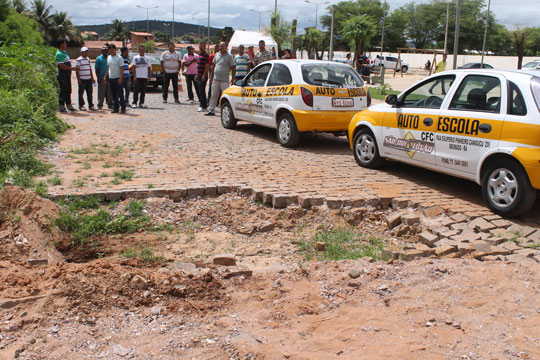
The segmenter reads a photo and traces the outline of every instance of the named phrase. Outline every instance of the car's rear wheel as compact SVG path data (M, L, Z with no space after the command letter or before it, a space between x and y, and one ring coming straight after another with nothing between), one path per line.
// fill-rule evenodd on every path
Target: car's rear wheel
M528 175L520 164L516 161L511 159L505 158L489 163L485 169L482 180L482 190L483 196L491 210L503 216L513 217L521 215L530 209L533 205L537 195L537 191L531 186Z
M405 66L405 65L401 67L401 69L402 73L406 73L408 70L408 66Z
M359 130L354 137L353 144L353 150L355 159L358 164L363 167L370 168L376 168L381 166L384 160L380 157L378 148L376 140L371 130L367 128L362 128L364 129Z
M229 102L225 101L222 106L221 109L221 122L223 127L227 129L233 129L237 126L237 121L235 117L234 116L232 108Z
M293 147L297 145L300 138L300 134L297 128L296 123L293 117L290 113L284 113L279 116L277 124L277 136L278 140L282 146L287 147Z

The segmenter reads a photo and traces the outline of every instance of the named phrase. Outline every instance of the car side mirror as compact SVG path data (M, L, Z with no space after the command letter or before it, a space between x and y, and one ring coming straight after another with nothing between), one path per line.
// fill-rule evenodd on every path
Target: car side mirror
M395 106L399 105L398 104L398 98L396 94L390 94L385 97L385 102L390 105Z
M237 86L243 87L243 80L237 80L235 83L236 87Z

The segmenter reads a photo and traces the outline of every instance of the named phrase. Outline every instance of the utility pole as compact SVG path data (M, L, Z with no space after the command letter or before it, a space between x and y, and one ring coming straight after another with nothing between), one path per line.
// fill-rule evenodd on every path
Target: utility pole
M277 0L275 0L275 10L274 11L276 15L278 10Z
M444 52L446 55L447 51L448 33L449 23L449 3L447 3L446 21L445 35L444 46Z
M139 5L135 5L138 7L144 9L146 9L147 13L147 33L149 33L149 9L154 9L160 7L158 6L148 7L144 7Z
M210 0L208 0L208 23L207 36L207 40L208 46L210 43Z
M259 19L259 33L261 29L261 14L264 13L271 13L271 11L269 10L263 11L259 11L251 9L249 10L252 12L258 13Z
M334 23L335 9L335 5L332 5L331 8L331 23L330 36L329 55L329 61L333 61L333 57L334 39Z
M385 24L386 6L386 0L385 1L383 7L382 27L381 40L381 46L380 55L382 61L382 59L384 48L384 42Z
M175 40L174 39L175 32L174 30L175 24L174 25L175 20L174 18L175 6L175 0L173 0L172 15L172 33L171 40L174 44Z
M489 20L490 4L491 0L488 0L488 6L487 10L485 28L483 42L482 51L481 64L481 68L483 68L485 51L486 46L487 34L489 24Z
M321 5L329 4L331 2L327 1L321 2L317 2L310 0L305 0L305 2L311 4L316 5L316 14L315 21L316 29L318 29L318 7Z
M457 69L457 58L458 54L459 38L460 18L461 12L461 1L463 0L457 0L456 17L455 33L454 40L454 52L453 65L453 69Z
M166 39L167 38L169 38L167 41L168 43L170 40L170 35L168 32L168 28L170 25L170 23L163 23L163 24L165 28Z

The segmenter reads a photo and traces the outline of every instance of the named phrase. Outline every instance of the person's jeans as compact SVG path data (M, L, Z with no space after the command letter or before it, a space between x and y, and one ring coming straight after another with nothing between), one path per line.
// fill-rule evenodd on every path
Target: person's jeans
M230 85L230 81L226 81L216 80L214 78L212 85L212 96L210 100L209 111L209 112L214 113L216 107L218 103L221 93L227 89Z
M207 106L206 87L207 80L203 80L201 76L197 76L198 94L197 93L200 104L200 108L206 109L208 105Z
M71 105L71 76L69 75L57 75L57 79L59 84L59 105L62 106L67 105Z
M194 100L193 87L195 87L195 91L197 92L198 85L197 84L195 81L195 74L187 74L185 75L186 81L186 85L188 93L188 96L189 100Z
M97 84L98 92L98 107L102 109L104 101L106 99L107 104L109 108L112 107L112 96L109 85L103 81L103 78L99 79L98 80L98 86Z
M123 80L123 85L124 97L126 104L129 104L129 98L131 87L131 78L129 77L125 77L124 75Z
M113 102L113 111L117 111L121 108L122 111L125 111L126 107L126 105L123 92L123 83L119 84L118 82L119 78L109 78L110 91L111 91Z
M145 100L145 96L147 85L148 79L144 78L137 78L135 82L134 89L133 100L133 104L137 104L137 101L140 105L144 104ZM139 98L140 95L140 100Z
M79 100L79 108L81 108L85 105L84 96L84 92L86 92L87 99L89 107L93 107L93 94L92 81L91 79L87 79L85 80L81 80L81 84L79 84L78 94Z
M164 74L163 95L163 100L167 100L168 96L169 82L172 82L173 94L175 101L179 101L178 94L178 73L166 73Z

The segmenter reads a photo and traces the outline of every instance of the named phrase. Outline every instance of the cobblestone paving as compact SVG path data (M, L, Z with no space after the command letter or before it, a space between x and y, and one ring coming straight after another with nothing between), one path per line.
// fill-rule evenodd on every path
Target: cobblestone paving
M399 163L388 163L383 170L370 170L361 168L356 164L346 139L327 135L306 135L297 149L282 148L275 138L275 130L241 123L236 131L222 128L219 117L206 117L196 112L197 105L162 104L160 95L156 90L147 95L148 109L130 109L127 115L111 114L105 111L91 112L76 112L64 117L74 128L63 135L58 145L44 156L55 165L63 184L49 187L51 194L95 193L119 190L170 189L214 185L236 185L279 194L330 199L336 201L348 200L369 201L375 198L398 198L428 207L439 206L452 213L461 212L470 216L488 216L492 214L485 206L478 186L474 183ZM540 224L540 206L538 202L529 215L521 220L535 228ZM185 92L180 95L184 103Z

